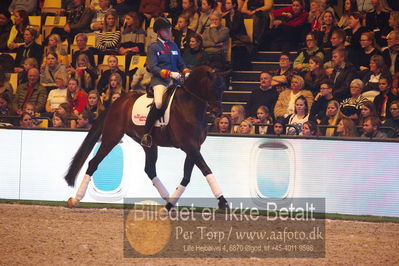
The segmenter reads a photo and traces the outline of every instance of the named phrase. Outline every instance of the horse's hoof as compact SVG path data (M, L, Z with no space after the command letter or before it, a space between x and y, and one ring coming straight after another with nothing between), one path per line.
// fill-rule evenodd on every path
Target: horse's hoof
M79 200L75 198L71 197L72 198L69 198L67 202L67 206L68 208L72 208L78 205L79 204Z
M219 209L224 210L229 210L230 208L228 203L226 199L222 196L219 198L218 207Z

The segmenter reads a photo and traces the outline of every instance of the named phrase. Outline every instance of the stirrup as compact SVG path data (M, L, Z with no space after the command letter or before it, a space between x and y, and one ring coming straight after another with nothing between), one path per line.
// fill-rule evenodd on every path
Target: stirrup
M141 145L145 147L150 148L152 145L152 138L150 134L144 134L141 140Z

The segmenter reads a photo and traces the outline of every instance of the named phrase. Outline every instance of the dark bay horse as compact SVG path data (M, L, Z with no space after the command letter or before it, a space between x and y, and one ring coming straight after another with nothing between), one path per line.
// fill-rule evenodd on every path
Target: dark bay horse
M153 144L151 148L143 147L146 156L145 165L145 171L162 198L167 201L166 207L169 211L176 203L189 183L194 165L198 167L206 179L215 197L219 200L218 205L221 209L229 208L227 202L223 196L214 176L200 153L200 148L207 135L207 117L206 112L209 104L211 109L217 113L221 113L221 99L223 91L222 81L223 77L217 74L213 68L202 66L193 70L191 74L185 81L182 87L177 88L170 110L170 120L165 129L153 128ZM76 177L100 136L102 141L99 149L95 156L90 160L86 174L74 198L68 199L68 207L75 207L84 196L91 178L100 163L119 142L125 133L140 144L143 133L144 127L133 124L132 117L133 104L141 94L135 93L130 93L118 99L105 113L103 113L98 119L87 135L73 159L66 175L65 179L70 186L74 186ZM157 176L156 165L158 150L157 146L174 147L183 150L186 154L183 178L176 190L170 195Z

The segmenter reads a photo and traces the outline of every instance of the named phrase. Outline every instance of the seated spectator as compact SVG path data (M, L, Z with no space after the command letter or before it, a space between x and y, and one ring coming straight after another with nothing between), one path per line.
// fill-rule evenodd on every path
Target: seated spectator
M56 75L60 73L60 74L67 75L67 70L65 65L59 63L58 61L58 57L57 53L53 52L49 52L46 57L47 58L46 63L41 69L40 81L41 85L48 88L52 88L56 87Z
M304 123L303 124L301 135L304 136L313 136L317 135L317 129L316 124L310 121L308 121Z
M379 138L387 138L387 135L383 132L380 129L380 121L378 117L369 117L364 120L362 130L363 128L363 133L361 136L361 138L368 138L372 139Z
M126 66L130 66L131 58L134 55L145 55L145 51L144 47L145 41L145 32L142 28L142 21L137 12L129 12L125 17L125 23L122 30L121 35L121 41L119 49L119 54L126 56Z
M95 32L99 32L103 29L104 25L104 18L106 13L112 10L116 12L111 6L110 0L99 0L98 5L99 3L99 9L97 9L96 8L95 13L91 21L90 28L92 30Z
M24 60L23 67L18 67L14 68L15 72L18 73L18 85L27 82L27 74L30 69L34 68L39 69L39 65L36 59L34 58L27 58Z
M34 128L33 120L31 115L27 112L23 112L20 117L20 127L25 128Z
M344 10L343 14L338 22L337 26L344 30L348 28L349 26L349 18L350 14L358 11L357 3L356 0L345 0L344 3Z
M14 14L20 10L26 11L25 12L30 15L35 15L37 10L37 6L38 2L36 1L17 0L12 0L8 9L10 13L16 15Z
M54 75L55 79L55 84L57 88L50 91L48 96L45 109L46 107L46 112L51 113L53 113L58 110L58 108L60 104L68 101L67 98L67 77L66 73L58 73Z
M275 106L274 111L275 118L284 117L282 118L287 118L289 115L294 114L295 108L295 103L296 99L300 96L305 96L306 100L307 107L310 109L312 105L313 101L313 96L311 92L307 90L303 90L304 86L304 81L302 77L297 75L294 75L291 81L291 89L288 89L280 93L279 97Z
M110 104L114 104L113 103L122 96L122 94L118 92L116 92L112 94L111 100Z
M270 113L270 112L269 108L263 105L261 106L259 106L257 110L257 114L256 118L248 119L246 119L250 121L254 124L271 124L273 123L273 119ZM261 134L263 135L268 133L268 126L266 125L255 125L255 134Z
M83 90L80 88L78 80L74 78L70 78L68 82L68 87L67 98L72 110L72 114L76 116L86 108L87 104L87 93Z
M364 14L371 11L373 9L372 7L371 0L357 0L358 11L362 13L363 14Z
M309 61L311 57L316 56L320 58L322 63L324 56L324 55L321 49L319 49L317 45L317 41L316 37L314 33L308 33L306 36L306 49L305 49L299 53L299 54L295 60L293 65L294 69L295 70L299 72L305 72L310 70L310 68Z
M369 65L371 57L375 55L382 55L382 54L378 48L373 32L363 32L360 39L360 44L362 49L358 52L358 59L355 66L358 69L362 71L367 70L369 70Z
M334 13L330 11L324 11L321 16L321 23L320 30L315 32L315 36L317 36L318 44L318 46L322 48L323 49L327 48L331 48L332 46L331 40L332 34L336 29L338 29L337 23L335 19Z
M327 78L325 74L325 70L323 66L323 63L321 58L317 56L311 56L309 60L309 71L306 72L304 76L305 85L305 89L310 90L315 97L318 92L319 92L320 88L321 82Z
M320 122L326 118L326 116L327 106L330 101L334 99L332 91L333 91L333 85L332 81L328 80L323 80L320 85L320 92L316 95L310 111L310 118L308 118L312 121L316 121L319 125Z
M82 129L87 129L87 130L91 129L92 126L95 120L94 118L94 114L91 112L87 110L84 110L78 114L77 117L77 128Z
M375 96L379 94L379 88L378 90L379 83L379 79L382 77L386 77L390 76L390 73L389 73L387 68L384 63L383 57L379 55L375 55L371 57L369 67L370 65L370 70L364 72L364 76L362 80L365 86L363 90L363 96L367 98L371 101L373 101Z
M391 112L389 112L389 107L393 101L398 100L399 100L399 99L398 95L394 95L392 92L393 89L392 84L392 79L388 77L381 77L379 81L379 88L380 94L375 97L373 102L377 111L377 115L380 117L381 121L385 121L387 118L391 118Z
M202 35L203 41L203 46L205 50L208 54L212 65L217 62L224 62L227 60L228 48L229 33L229 29L221 24L221 14L216 12L215 12L210 15L209 19L211 24L208 28L206 28Z
M17 114L21 114L24 107L26 103L31 103L36 107L36 111L40 112L44 111L44 109L47 97L47 92L45 88L41 86L39 82L40 74L38 69L33 68L28 71L28 79L27 83L24 83L18 86L16 93L13 100L13 109Z
M330 79L334 81L334 91L333 89L334 98L339 101L343 101L342 100L350 97L349 84L354 79L356 71L355 67L351 63L346 61L346 54L345 50L341 49L335 49L333 52L333 56L332 60L334 67L334 69L330 77Z
M239 129L238 133L241 134L252 134L253 128L253 124L248 120L244 120L240 123L239 128Z
M0 52L5 52L9 50L8 45L8 41L11 30L11 29L13 26L11 19L11 14L7 11L0 11Z
M275 121L273 125L273 134L280 136L281 135L285 135L286 130L285 125L285 123L280 119L279 119Z
M166 1L164 0L142 0L140 1L139 12L143 14L145 14L144 15L148 21L149 21L158 14L159 14L163 13L166 9Z
M142 1L130 0L116 0L118 1L113 1L113 7L116 11L118 15L120 20L123 21L124 16L129 12L132 11L138 12L140 3Z
M126 93L125 89L122 85L122 80L121 76L117 73L114 73L110 75L109 82L106 87L106 88L105 92L101 93L101 100L105 107L108 107L111 103L111 99L113 94L118 93L121 95L125 93Z
M311 26L311 31L319 31L321 26L320 24L321 18L321 13L322 15L321 8L321 4L319 0L311 0L310 3L310 7L308 19L308 22Z
M12 114L11 109L11 99L9 95L7 93L3 92L4 93L0 93L0 115L3 116L7 116ZM9 121L5 121L2 119L1 118L0 122L7 123L9 123Z
M178 21L178 17L181 15L182 11L182 1L180 0L168 0L167 3L165 11L164 9L164 14L167 18L171 18L172 20L172 25L176 25Z
M67 16L66 23L63 28L54 28L51 33L55 33L59 34L62 40L68 39L69 44L73 43L74 36L80 33L86 33L91 31L90 26L92 19L95 14L93 10L85 6L85 0L73 0L74 8L67 12Z
M238 10L238 5L237 0L225 0L223 5L225 12L223 17L226 21L226 25L229 29L229 34L232 41L232 49L231 53L233 70L251 70L250 54L253 52L252 42L247 34L244 22L243 14Z
M216 131L217 133L221 133L226 134L231 133L232 127L232 122L230 116L226 115L223 115L216 119L215 118L215 123L214 121Z
M79 82L81 90L82 88L85 92L89 92L91 90L95 89L95 83L98 77L97 71L90 63L89 59L86 54L82 53L77 57L75 68L71 67L68 70L69 74L73 77L77 79Z
M332 100L328 102L326 113L324 118L320 121L319 125L333 126L337 125L341 118L340 108L340 104L336 101ZM336 131L335 127L331 127L327 128L323 128L319 131L321 131L321 135L326 136L335 136L335 131Z
M399 32L393 31L388 35L387 39L388 47L382 52L386 66L387 66L391 74L393 75L398 72L399 72L399 56L397 56L399 52Z
M2 94L4 93L11 97L13 93L13 89L11 85L6 77L4 70L1 67L0 70L0 94Z
M86 108L86 109L90 111L95 115L95 119L97 119L101 113L102 112L106 109L105 108L101 101L99 93L98 94L97 90L91 90L88 94L88 102Z
M188 28L195 32L196 32L198 25L199 16L197 12L196 6L194 2L194 0L182 0L182 8L183 10L181 15L189 18L189 23Z
M76 45L77 43L78 50L74 51L73 55L72 56L72 61L71 66L75 67L76 65L76 61L79 55L84 54L88 57L91 66L96 66L94 59L94 49L90 47L91 48L87 47L87 43L88 39L87 35L83 33L80 33L76 35Z
M210 15L214 12L216 7L216 3L215 0L205 0L201 1L201 9L199 14L198 25L196 31L197 33L202 35L205 31L205 29L209 28L211 24L210 17Z
M336 130L338 136L347 137L356 137L357 135L356 125L355 124L353 120L348 118L342 118L338 124Z
M57 111L55 111L52 120L52 127L55 128L67 128L67 122L66 117L62 115Z
M131 90L141 93L145 93L147 88L149 85L151 81L152 75L146 68L147 67L141 67L143 68L138 68L134 75L133 76L131 84Z
M60 104L57 110L62 116L66 117L66 127L69 128L76 128L76 120L74 119L75 117L72 113L71 105L67 102Z
M302 131L303 123L307 122L309 119L309 109L308 104L306 98L302 95L298 97L297 97L295 101L295 106L294 113L287 117L287 124L291 126L287 126L286 133L288 135L301 135Z
M201 35L197 34L194 34L190 39L189 47L190 48L185 50L182 56L183 60L188 68L192 69L195 67L208 64L209 62L209 58L208 53L204 50L203 45L203 41Z
M121 32L119 29L118 17L115 11L109 11L105 14L104 21L104 25L101 31L96 34L96 42L95 47L98 51L99 55L99 62L102 62L104 55L111 54L115 54L118 52L118 48L120 44L121 38Z
M23 36L24 40L24 44L20 46L17 50L15 62L15 66L17 67L21 67L25 59L28 58L32 57L36 59L39 65L41 64L43 55L43 47L35 42L36 39L38 35L37 36L37 31L33 28L27 28L25 31Z
M350 14L349 19L349 29L345 30L346 34L346 40L345 45L347 46L354 51L357 51L361 49L360 42L360 38L363 33L367 31L367 28L363 27L363 17L361 13L357 12Z
M61 39L59 35L55 34L53 34L48 37L48 44L44 49L44 56L42 65L45 65L48 53L51 52L56 53L58 57L58 62L66 66L70 65L69 64L67 52L62 47Z
M305 23L307 22L308 14L304 8L304 4L302 0L293 0L291 6L278 9L271 11L274 18L273 24L273 28L271 34L271 39L272 41L270 47L271 50L297 50L298 46L299 40L302 40L305 29Z
M383 130L387 135L390 138L395 138L399 136L399 102L398 100L394 100L389 106L390 113L391 115L389 119L387 119L383 126L386 127L390 127L394 129L393 131L391 130Z
M271 85L272 79L271 74L267 72L262 72L260 75L260 85L258 88L254 88L252 91L246 106L246 111L247 115L253 118L257 116L257 111L260 106L266 106L269 110L273 110L278 98L278 94L275 88Z
M363 90L364 84L360 79L355 79L351 82L350 87L350 91L351 97L343 100L341 103L341 110L343 114L344 115L349 118L354 119L359 119L360 107L364 102L368 101L367 98L366 98L361 95Z
M376 39L378 44L382 47L386 46L386 40L381 36L386 36L390 32L389 21L390 14L388 10L381 0L372 0L371 3L374 9L366 14L366 26L368 29L376 34Z
M180 50L181 54L183 54L185 50L185 49L189 49L190 37L196 33L188 28L189 21L189 17L179 16L176 26L172 29L173 39L174 42L176 43Z
M277 91L280 93L289 87L291 83L291 79L294 74L294 72L292 67L292 63L290 59L290 56L289 52L283 52L280 54L279 61L279 68L271 73L273 77L272 80L272 86L276 87Z
M265 32L270 24L270 20L269 13L273 6L273 0L258 0L260 1L252 0L245 0L242 9L242 13L248 16L253 19L253 33L255 45L259 46L263 44L265 40ZM237 2L235 6L238 6Z
M231 115L230 113L232 124L232 133L238 133L239 128L239 124L244 120L245 120L245 110L243 106L241 105L233 105L231 109Z
M372 116L376 118L377 114L375 107L373 103L369 101L364 101L360 107L360 113L358 126L362 126L365 119Z
M108 63L109 69L104 71L101 75L97 85L97 89L100 94L104 93L106 91L106 87L109 81L110 76L114 73L118 73L121 76L122 80L123 88L126 88L126 76L125 72L120 69L119 70L118 59L116 56L113 56L112 55L108 57Z
M332 32L330 42L331 40L331 47L323 47L324 55L324 60L326 63L326 67L330 66L328 62L332 60L332 54L333 50L338 49L342 49L347 50L348 54L349 53L348 49L345 47L345 43L346 35L345 31L341 29L337 29Z
M24 34L25 30L30 26L29 16L27 12L23 10L19 10L14 13L14 24L11 29L8 39L7 44L9 49L12 50L16 50L16 49L24 44Z

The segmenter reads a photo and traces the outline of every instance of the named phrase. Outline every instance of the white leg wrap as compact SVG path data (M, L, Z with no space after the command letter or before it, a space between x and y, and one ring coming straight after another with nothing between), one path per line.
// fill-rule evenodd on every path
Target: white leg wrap
M206 177L206 179L215 197L218 198L221 196L222 196L222 192L213 174L208 174Z
M167 190L163 184L158 177L154 177L152 180L152 182L155 187L163 199L168 200L169 196L169 194Z
M180 184L172 194L169 199L169 203L171 203L173 205L177 204L176 203L184 192L186 187L181 185Z
M86 174L83 179L81 184L76 194L76 196L75 198L80 201L84 197L87 190L88 185L92 177Z

